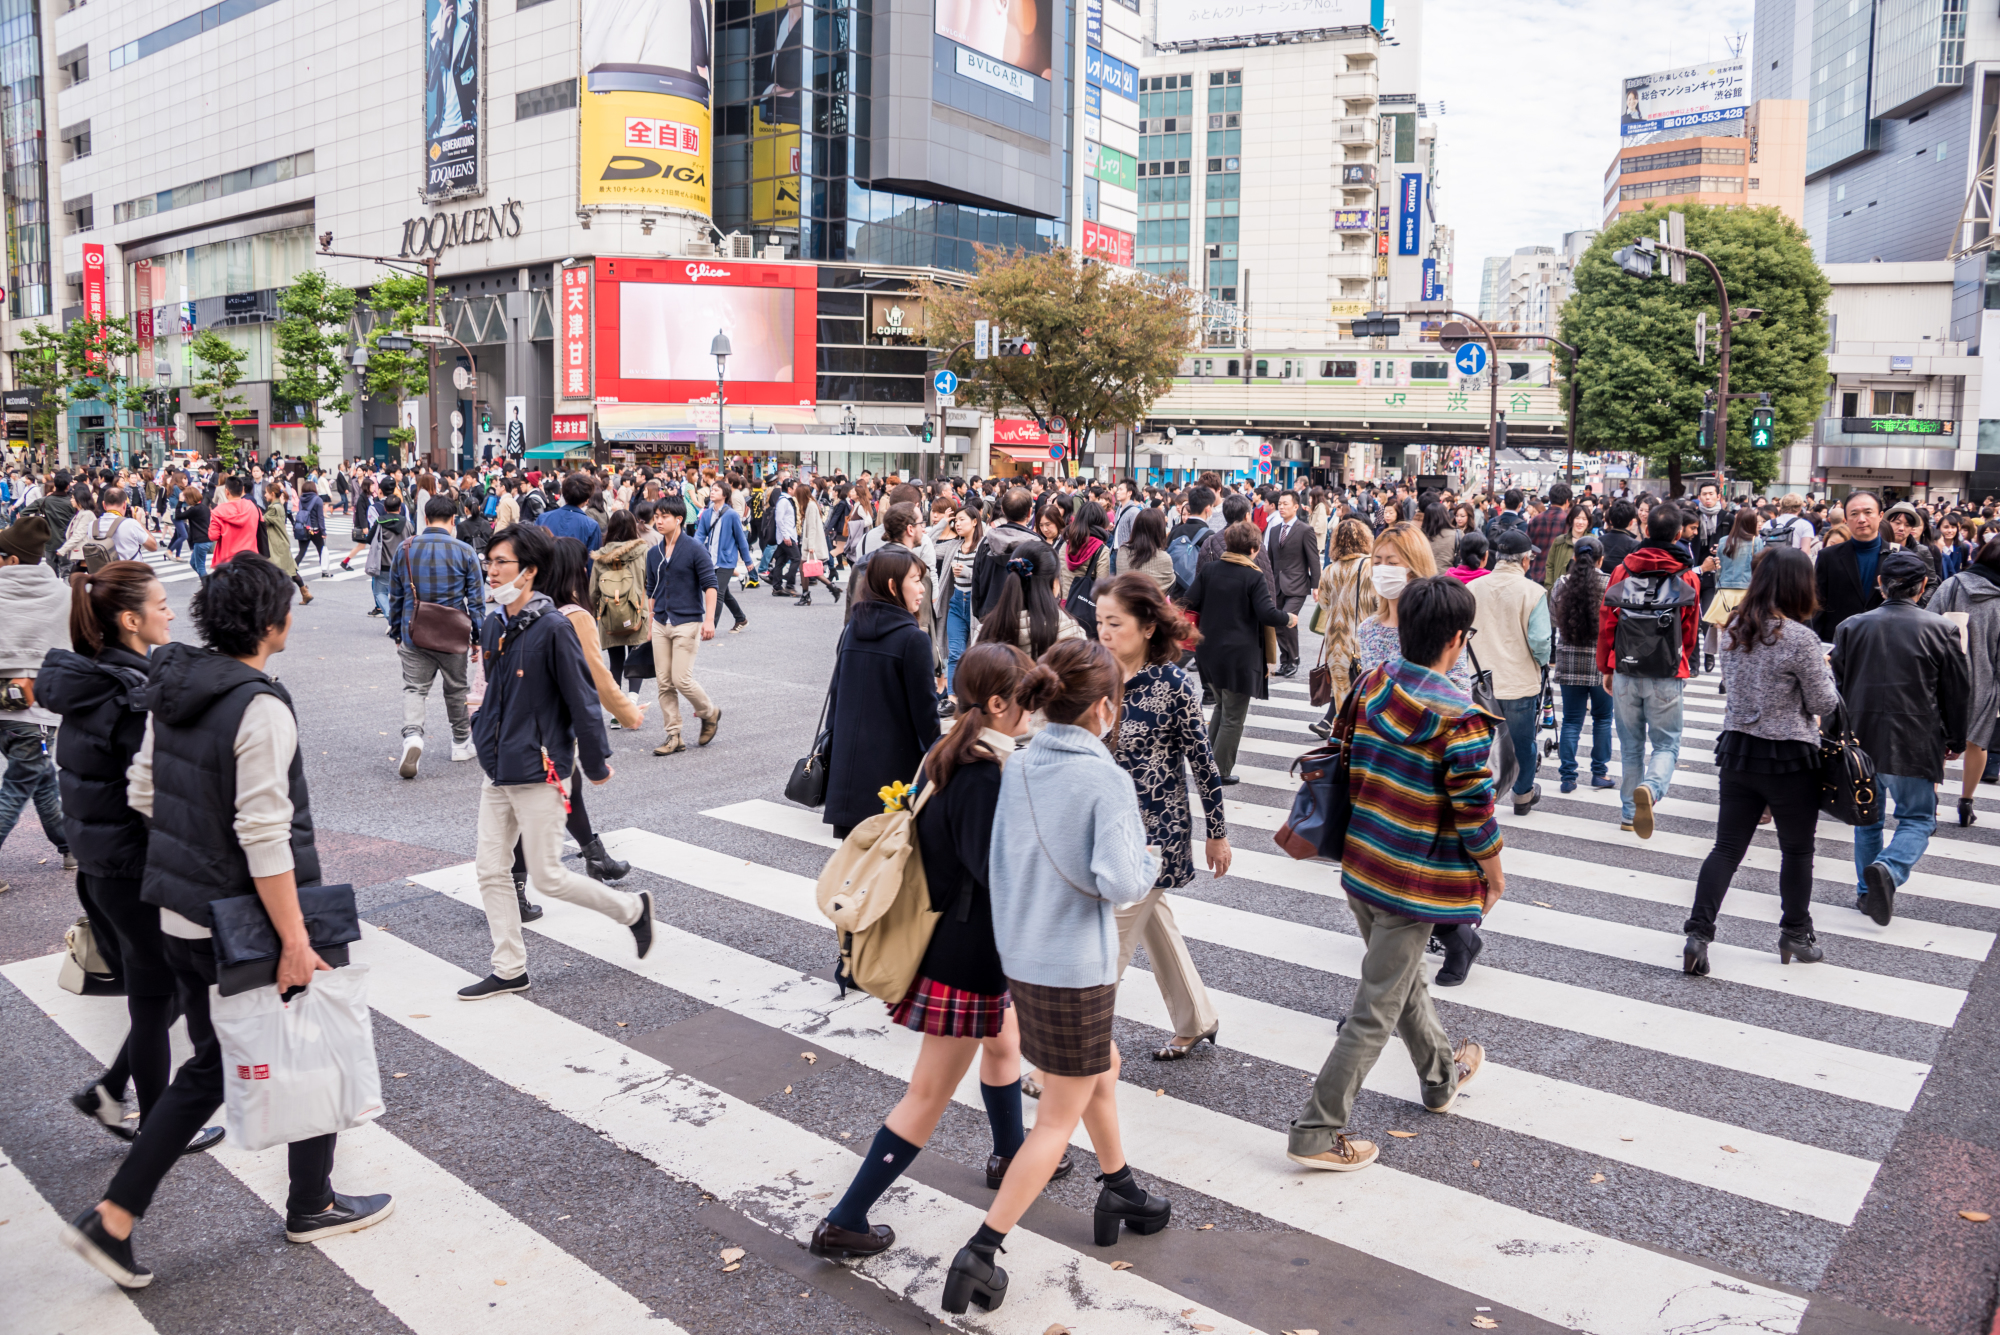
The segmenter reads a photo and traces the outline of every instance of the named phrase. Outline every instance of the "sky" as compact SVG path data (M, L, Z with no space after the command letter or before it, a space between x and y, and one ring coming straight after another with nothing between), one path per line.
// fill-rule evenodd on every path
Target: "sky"
M1483 259L1532 244L1559 245L1563 232L1602 225L1603 176L1619 146L1618 118L1623 78L1725 57L1729 37L1750 32L1754 0L1653 0L1643 5L1604 0L1422 0L1423 23L1420 97L1438 128L1441 220L1455 229L1453 295L1457 305L1476 310Z

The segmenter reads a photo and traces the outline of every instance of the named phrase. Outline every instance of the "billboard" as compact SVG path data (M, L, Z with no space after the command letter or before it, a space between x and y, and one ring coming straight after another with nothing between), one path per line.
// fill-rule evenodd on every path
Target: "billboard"
M963 47L1046 80L1052 80L1052 35L1056 12L1055 0L1011 0L997 5L990 0L937 0L935 32Z
M424 200L434 202L482 192L483 26L478 0L423 0L426 26L424 100Z
M799 218L803 64L804 35L808 21L804 0L757 0L751 24L753 89L757 98L752 106L752 216L758 223L794 228Z
M1138 72L1136 68L1095 48L1088 48L1085 53L1085 72L1088 83L1098 85L1106 90L1133 101L1137 100Z
M1163 45L1201 41L1224 41L1261 35L1360 27L1384 28L1384 0L1159 0L1155 6L1156 28L1153 42Z
M1750 99L1746 60L1732 60L1654 73L1625 79L1620 119L1622 136L1634 136L1693 126L1738 121L1745 117Z
M717 332L727 333L733 348L726 364L727 399L731 405L796 405L814 403L817 393L815 355L817 270L811 266L617 256L594 261L594 390L599 404L712 404L718 369L709 349ZM912 305L903 305L904 321L920 318Z
M1423 178L1420 173L1402 173L1400 177L1397 201L1396 252L1403 257L1417 255L1421 248L1421 195Z
M1084 256L1120 266L1131 267L1134 257L1134 239L1133 234L1086 220L1081 227L1081 248Z
M584 264L565 268L561 272L561 308L558 326L558 342L561 354L558 395L563 398L587 398L591 396L593 315L591 297L592 270Z
M708 0L581 0L580 205L643 205L684 210L707 217L710 209L710 20Z
M1109 146L1085 142L1086 172L1104 183L1135 191L1137 187L1137 158Z
M1441 287L1437 259L1428 257L1422 261L1421 278L1421 300L1427 303L1441 300Z

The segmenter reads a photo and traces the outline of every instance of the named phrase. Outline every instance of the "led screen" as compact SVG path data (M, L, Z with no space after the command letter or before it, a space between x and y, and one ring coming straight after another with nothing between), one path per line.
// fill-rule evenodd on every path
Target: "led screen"
M712 380L717 370L710 348L717 332L727 333L733 350L724 367L727 381L791 382L794 378L794 290L627 282L620 287L619 349L620 377L627 380Z

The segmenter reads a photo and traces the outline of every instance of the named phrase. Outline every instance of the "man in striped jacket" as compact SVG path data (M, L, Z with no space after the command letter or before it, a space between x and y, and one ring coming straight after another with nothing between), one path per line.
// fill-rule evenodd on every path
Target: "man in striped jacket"
M1409 582L1397 603L1402 655L1361 679L1353 724L1349 786L1352 814L1341 856L1343 888L1366 948L1355 999L1303 1111L1290 1127L1288 1157L1303 1166L1334 1171L1363 1169L1377 1158L1377 1146L1344 1134L1356 1096L1390 1036L1400 1033L1419 1074L1425 1108L1445 1113L1483 1061L1483 1048L1469 1039L1454 1047L1443 1031L1427 990L1423 964L1433 926L1477 923L1504 894L1500 832L1494 816L1495 786L1488 761L1496 721L1445 676L1469 640L1476 606L1471 591L1447 575Z

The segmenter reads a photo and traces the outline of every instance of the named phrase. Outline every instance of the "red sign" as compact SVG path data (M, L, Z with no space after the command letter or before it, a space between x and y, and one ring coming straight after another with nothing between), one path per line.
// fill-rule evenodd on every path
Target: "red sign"
M151 261L142 259L135 263L135 291L129 305L135 312L135 330L142 362L150 363L154 339L153 301L151 284L153 275ZM142 378L150 375L153 368L149 365L142 365L141 372Z
M559 344L561 356L558 372L560 398L591 398L592 371L592 316L590 295L591 269L587 266L574 266L562 270Z
M719 371L728 405L812 406L817 400L816 339L817 267L809 264L629 257L595 259L593 273L597 285L594 315L595 399L606 404L708 405L713 412ZM726 334L732 348L722 368L710 353L716 334Z
M1381 231L1378 235L1378 255L1388 255L1390 252L1390 240L1389 233Z
M1052 435L1044 431L1033 419L1015 419L997 418L994 423L993 443L999 445L1050 447L1060 445L1064 438L1059 434Z
M84 311L85 318L102 322L106 314L105 254L103 244L84 244L82 248ZM103 361L102 354L93 352L89 355L91 361Z
M1082 225L1082 251L1085 256L1116 265L1130 267L1134 259L1134 238L1132 234L1103 226L1086 220Z
M588 414L576 414L574 415L557 415L552 418L551 440L563 441L587 441L590 437L590 418Z

